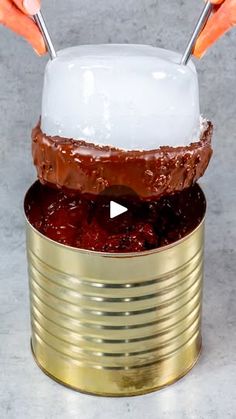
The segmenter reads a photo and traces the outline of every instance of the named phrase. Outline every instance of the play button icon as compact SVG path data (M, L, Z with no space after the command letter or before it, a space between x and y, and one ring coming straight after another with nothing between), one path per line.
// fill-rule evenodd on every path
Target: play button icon
M96 197L94 211L95 217L97 222L101 227L104 230L110 234L116 234L125 233L129 230L132 225L134 216L136 214L139 203L139 198L135 192L127 186L120 185L116 185L111 187L106 188L103 192Z
M113 219L127 212L128 210L128 208L121 205L114 201L111 201L110 204L110 219Z

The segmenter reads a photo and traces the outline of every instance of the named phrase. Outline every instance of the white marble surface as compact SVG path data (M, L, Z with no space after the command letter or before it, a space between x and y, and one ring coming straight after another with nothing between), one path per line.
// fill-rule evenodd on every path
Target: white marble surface
M31 356L29 342L30 337L28 291L24 237L24 225L22 202L25 191L35 179L35 173L32 167L30 152L30 132L39 115L42 78L45 61L34 56L30 49L13 35L1 28L0 33L0 257L0 419L7 419L151 419L219 419L236 418L236 265L236 170L235 166L236 144L236 75L236 51L235 47L236 31L226 36L198 66L201 91L202 112L214 121L216 127L214 142L215 153L208 173L202 181L208 200L203 328L204 348L199 363L189 375L173 386L156 393L130 399L114 399L98 398L79 394L54 383L39 370ZM175 0L176 7L168 2L153 0L120 0L119 5L116 0L94 2L89 0L85 3L81 0L57 0L57 2L44 2L48 22L57 45L61 48L78 43L119 42L148 43L182 51L202 6L201 0Z

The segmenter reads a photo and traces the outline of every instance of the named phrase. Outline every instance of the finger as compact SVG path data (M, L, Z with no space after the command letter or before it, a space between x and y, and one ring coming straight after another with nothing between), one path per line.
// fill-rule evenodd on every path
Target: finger
M38 54L42 55L46 53L46 47L42 36L37 26L31 18L23 14L13 3L6 0L1 0L0 11L0 23L1 23L27 40L33 47Z
M208 21L206 26L200 35L196 43L193 53L195 57L200 58L203 56L207 49L211 46L225 33L232 27L230 16L228 9L227 4L223 4L215 14L211 16Z
M211 0L211 3L215 5L218 5L224 2L226 0Z
M41 0L12 0L18 8L24 12L25 13L30 15L34 15L39 12L41 6L40 1Z

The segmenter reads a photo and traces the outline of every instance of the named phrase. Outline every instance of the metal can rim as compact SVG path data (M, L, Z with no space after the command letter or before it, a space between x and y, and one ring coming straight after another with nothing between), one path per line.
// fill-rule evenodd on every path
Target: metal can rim
M125 252L120 253L102 252L84 249L77 248L70 246L62 244L51 239L44 235L35 228L29 221L27 217L25 209L26 207L26 202L31 190L40 180L36 180L30 187L27 191L25 195L23 203L24 211L24 215L26 223L31 229L43 239L59 247L81 254L91 254L102 257L111 258L118 258L137 257L151 255L164 252L182 243L187 240L193 235L195 234L197 230L201 228L204 223L206 218L207 204L206 197L203 190L197 182L197 184L202 195L204 201L205 207L204 213L201 221L198 225L193 231L182 238L168 245L160 247L155 249L137 252L129 252L125 253Z

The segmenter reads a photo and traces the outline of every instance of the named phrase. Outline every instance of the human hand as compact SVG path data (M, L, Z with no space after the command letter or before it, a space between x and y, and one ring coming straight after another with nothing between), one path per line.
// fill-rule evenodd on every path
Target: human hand
M0 24L4 25L18 34L27 40L38 54L42 55L46 53L46 47L41 33L36 24L32 18L33 15L37 13L40 9L40 0L0 0Z
M236 0L210 0L214 5L214 11L212 15L209 19L205 27L199 37L196 43L193 54L196 58L201 58L209 47L215 43L221 36L234 26L236 25Z

